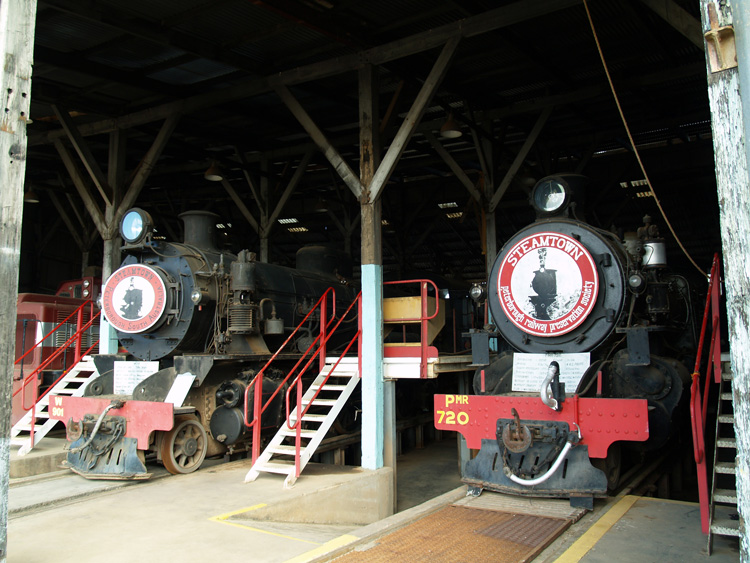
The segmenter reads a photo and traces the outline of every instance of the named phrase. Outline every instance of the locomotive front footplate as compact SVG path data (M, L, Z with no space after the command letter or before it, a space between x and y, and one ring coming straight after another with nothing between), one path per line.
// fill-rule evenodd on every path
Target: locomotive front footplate
M468 448L480 451L463 468L462 480L470 486L470 491L477 494L482 489L524 495L571 498L571 504L585 507L593 503L593 498L607 494L607 478L602 471L592 466L590 458L606 458L609 447L616 441L646 441L649 435L647 400L638 399L607 399L570 397L560 411L549 408L536 396L462 395L434 395L435 428L462 433Z

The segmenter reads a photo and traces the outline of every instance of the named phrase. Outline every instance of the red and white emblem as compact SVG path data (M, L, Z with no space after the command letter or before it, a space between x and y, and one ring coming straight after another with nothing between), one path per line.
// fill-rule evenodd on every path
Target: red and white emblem
M166 288L161 276L152 268L139 264L131 264L120 268L109 277L102 292L102 309L107 321L119 331L126 333L137 333L145 331L154 326L162 316L166 307Z
M525 237L508 251L499 268L497 282L499 300L504 313L515 326L529 334L545 337L557 336L570 332L582 323L595 307L599 287L598 276L593 258L582 244L570 236L552 232L542 232Z

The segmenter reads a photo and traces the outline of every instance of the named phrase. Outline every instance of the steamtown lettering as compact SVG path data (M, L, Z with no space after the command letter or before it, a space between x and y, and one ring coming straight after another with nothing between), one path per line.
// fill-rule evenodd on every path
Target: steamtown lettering
M538 248L556 248L568 254L577 261L584 255L584 251L574 240L555 235L546 234L531 237L517 244L508 254L506 259L511 266L515 266L522 257L529 252Z

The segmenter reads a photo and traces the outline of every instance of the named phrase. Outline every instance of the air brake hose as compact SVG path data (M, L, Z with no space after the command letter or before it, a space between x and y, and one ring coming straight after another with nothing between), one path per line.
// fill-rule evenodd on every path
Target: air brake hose
M544 475L531 479L524 479L519 477L514 474L509 466L504 466L504 473L511 481L524 486L534 486L542 483L549 479L561 465L570 449L582 438L580 428L578 428L577 436L574 432L570 432L566 443L556 460L550 468Z
M99 416L90 436L83 444L70 450L71 453L78 453L90 445L97 433L106 414L112 409L118 409L123 407L126 401L118 400L112 400L111 402L103 411Z

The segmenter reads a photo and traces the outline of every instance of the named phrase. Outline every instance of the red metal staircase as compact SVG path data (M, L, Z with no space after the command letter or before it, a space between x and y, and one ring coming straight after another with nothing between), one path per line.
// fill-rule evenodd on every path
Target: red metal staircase
M335 308L335 292L332 287L318 301L299 325L249 385L245 395L245 421L253 432L252 449L253 465L245 478L245 482L253 482L262 472L286 474L285 487L291 487L313 455L357 385L361 376L361 292L337 320ZM429 323L440 314L439 300L427 298L428 284L432 285L437 296L437 287L430 280L405 280L386 284L420 284L420 295L407 306L407 313L396 305L386 322L419 324L420 342L412 346L400 345L385 349L385 362L405 369L397 369L392 372L408 378L430 378L429 364L437 357L437 350L430 346L434 330ZM319 320L320 333L270 397L264 403L262 395L264 373L311 318ZM280 391L290 381L285 398L286 420L261 454L261 417ZM338 357L326 357L328 341L342 325L354 321L354 313L358 324L356 332ZM303 391L303 377L317 357L319 362L319 374L307 389ZM251 388L253 397L253 417L249 418L249 398ZM434 312L429 311L431 300Z
M76 317L76 331L34 370L23 378L22 382L13 393L13 399L18 395L23 396L22 406L25 413L11 429L11 444L19 446L18 455L25 455L55 426L57 420L50 419L50 401L56 395L81 396L88 382L97 375L96 370L88 356L98 345L99 341L94 342L88 349L82 350L82 344L89 336L88 332L101 313L94 311L95 304L90 301L81 305L15 361L16 365L22 365L26 357L31 355L49 339L54 338L60 328L69 323L72 318ZM38 393L39 379L42 373L70 348L74 351L73 364L58 377L40 397ZM30 405L26 406L27 389L31 385L33 399ZM84 322L84 311L88 308L88 321Z
M739 536L739 522L731 518L736 515L737 500L735 483L736 459L736 443L734 437L731 383L731 370L722 369L727 365L726 356L722 358L720 347L720 258L715 254L711 270L709 287L691 387L690 407L695 463L696 461L702 532L708 536L708 553L711 554L713 535ZM715 388L718 400L711 481L709 488L705 433L709 393ZM701 367L709 317L711 321L711 327L707 366L701 392ZM728 381L730 390L725 387Z

